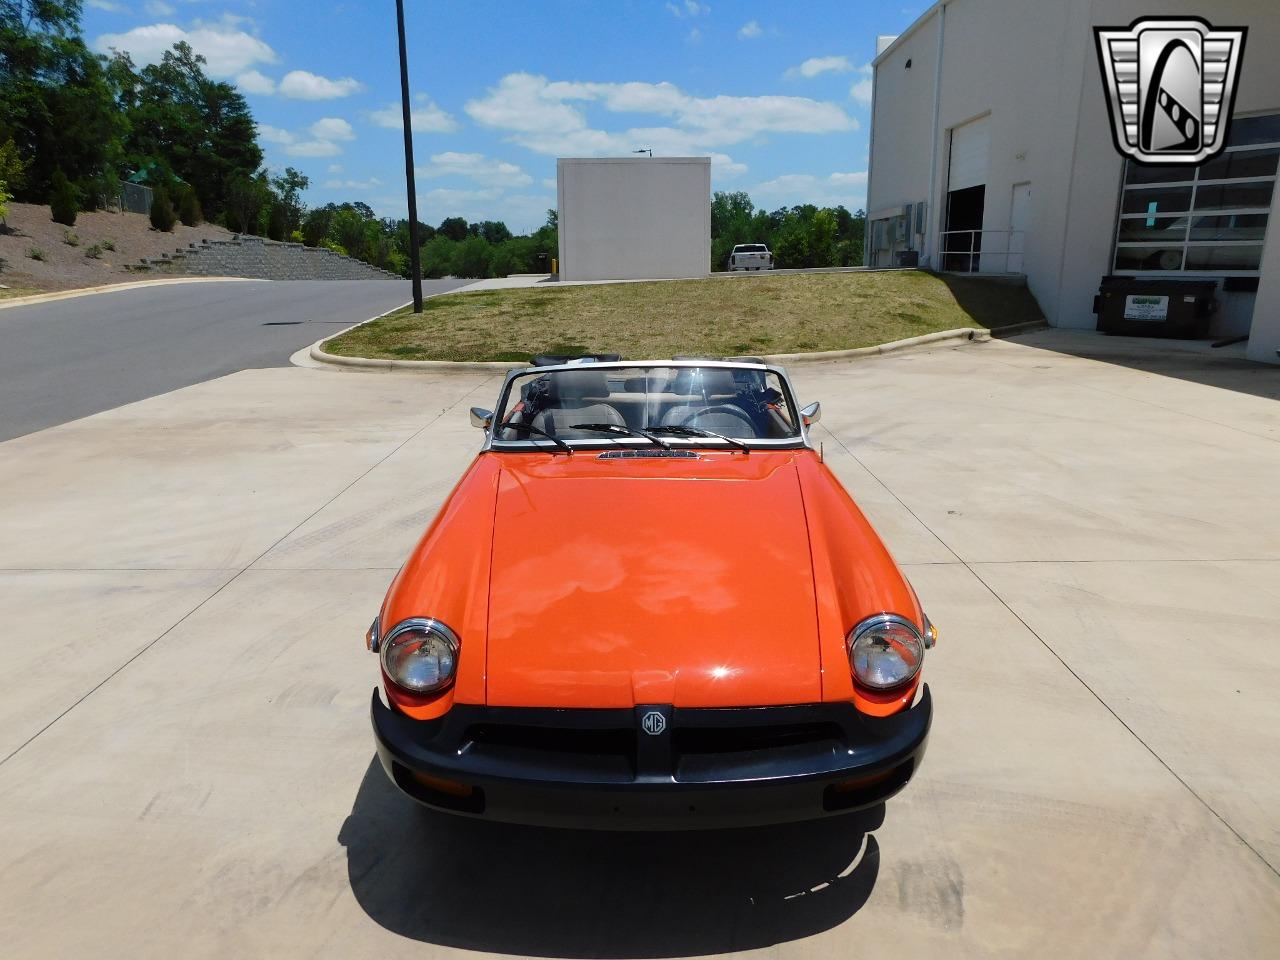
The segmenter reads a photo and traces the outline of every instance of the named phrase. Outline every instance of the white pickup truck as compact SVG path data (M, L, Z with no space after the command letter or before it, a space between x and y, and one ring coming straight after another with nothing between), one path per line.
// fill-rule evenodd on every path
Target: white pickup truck
M772 255L765 244L739 244L734 247L729 258L728 270L732 271L747 270L768 270L773 268Z

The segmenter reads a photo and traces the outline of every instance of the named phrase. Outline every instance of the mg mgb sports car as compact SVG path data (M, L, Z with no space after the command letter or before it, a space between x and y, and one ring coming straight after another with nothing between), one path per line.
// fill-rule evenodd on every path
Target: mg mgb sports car
M495 410L471 409L471 421L486 432L483 446L394 580L365 641L380 657L383 698L374 690L371 709L378 754L390 779L414 800L441 810L511 822L574 827L664 829L754 825L819 818L876 805L905 786L924 755L933 707L920 670L936 635L915 593L864 516L828 468L808 432L822 412L816 403L799 409L784 370L758 361L675 360L646 362L576 362L514 370L505 379Z

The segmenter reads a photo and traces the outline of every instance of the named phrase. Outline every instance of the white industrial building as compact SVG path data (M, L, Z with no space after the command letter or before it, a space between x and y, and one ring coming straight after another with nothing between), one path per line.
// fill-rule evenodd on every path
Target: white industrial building
M1217 338L1248 335L1248 358L1280 363L1280 240L1268 226L1280 152L1280 8L1276 0L1215 0L1193 4L1164 0L940 0L896 38L881 38L875 60L869 173L867 262L872 266L917 261L934 269L1023 274L1051 325L1094 329L1093 301L1103 275L1215 280L1220 307L1209 333ZM1114 145L1093 30L1156 15L1204 17L1215 27L1248 27L1226 151L1198 167L1159 167L1126 162Z
M557 160L559 251L560 280L612 280L704 277L710 274L710 159L706 157L563 158Z

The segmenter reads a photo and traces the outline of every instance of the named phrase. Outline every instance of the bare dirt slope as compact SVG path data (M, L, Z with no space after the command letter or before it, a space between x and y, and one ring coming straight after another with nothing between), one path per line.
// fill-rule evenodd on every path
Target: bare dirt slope
M171 234L153 230L148 217L140 214L100 211L80 213L72 228L51 221L49 206L11 203L7 220L8 231L0 231L0 283L12 288L27 288L35 290L62 290L124 281L132 276L125 268L144 258L169 253L203 239L226 239L232 235L227 229L209 224L187 227L178 222ZM115 250L102 249L98 259L87 255L93 245L100 244L110 240ZM68 233L75 235L77 246L66 242ZM43 260L31 257L33 249L42 252Z

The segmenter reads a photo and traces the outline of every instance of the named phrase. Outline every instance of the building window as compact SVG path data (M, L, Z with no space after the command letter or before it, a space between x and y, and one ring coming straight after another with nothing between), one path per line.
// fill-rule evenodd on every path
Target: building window
M1177 272L1222 275L1257 275L1261 264L1263 245L1280 163L1280 114L1233 119L1226 150L1217 157L1193 169L1146 166L1127 161L1115 246L1114 269L1116 273Z

